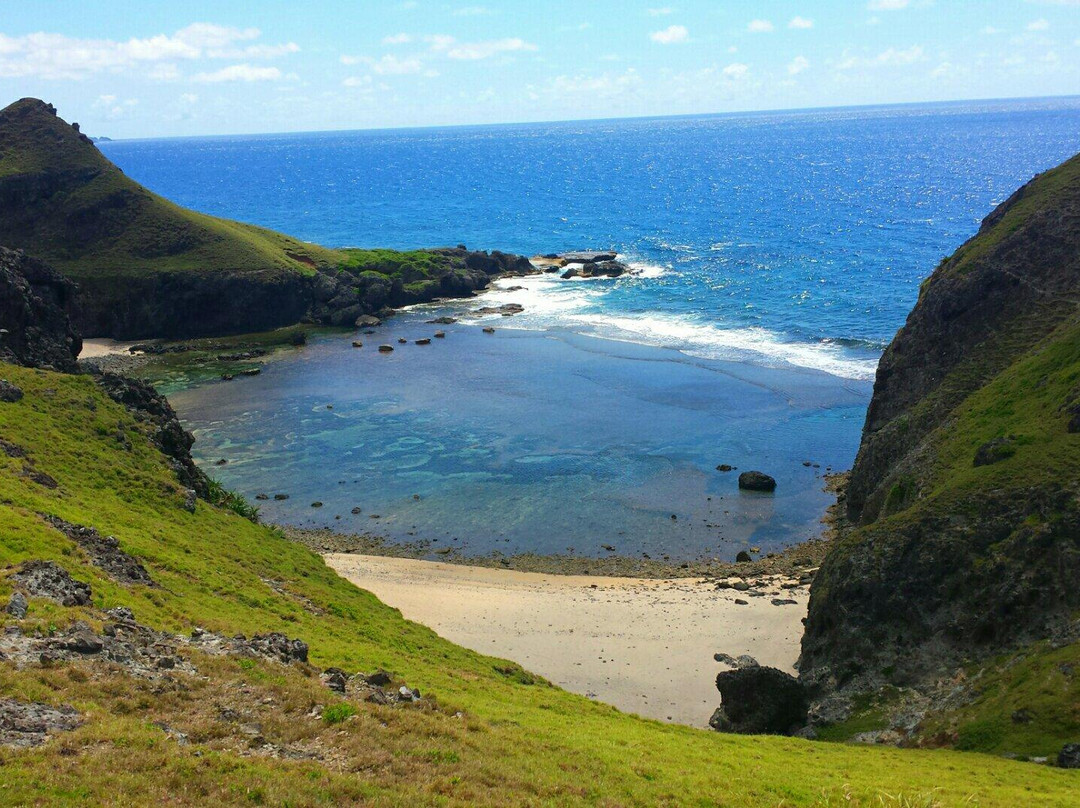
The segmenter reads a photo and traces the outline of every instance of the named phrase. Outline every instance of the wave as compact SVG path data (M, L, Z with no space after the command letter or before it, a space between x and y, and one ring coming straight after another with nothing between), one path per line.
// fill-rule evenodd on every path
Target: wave
M869 358L870 346L845 340L791 340L765 328L753 326L731 327L700 321L693 316L648 312L632 315L606 312L604 299L616 288L616 284L570 283L553 274L500 279L483 295L484 305L493 306L514 303L523 306L524 312L501 322L501 327L528 330L565 329L595 337L677 350L689 356L713 360L741 361L771 367L793 366L821 371L842 378L857 380L873 380L878 358ZM656 278L668 271L665 267L628 261L638 278ZM463 320L476 322L492 316L468 314L460 315Z

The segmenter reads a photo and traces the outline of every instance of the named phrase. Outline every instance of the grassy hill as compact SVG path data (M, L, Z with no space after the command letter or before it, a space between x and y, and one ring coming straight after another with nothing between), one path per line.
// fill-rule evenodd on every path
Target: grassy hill
M131 180L75 128L58 117L54 108L37 99L23 98L0 111L0 245L22 249L79 284L78 324L84 337L111 336L122 338L182 337L263 331L309 319L350 326L359 314L446 296L466 295L484 286L491 275L528 268L515 256L454 250L330 250L260 227L213 217L180 207Z
M1064 743L1080 739L1080 443L1080 155L1028 183L986 219L978 234L942 264L924 284L917 305L882 360L847 501L853 526L825 562L813 584L801 676L827 698L837 692L855 697L856 717L844 732L895 729L898 707L908 742L951 745L1019 755L1054 756Z
M91 378L2 365L2 376L23 390L21 401L0 404L0 500L0 602L7 602L14 568L28 559L54 560L93 589L91 605L72 608L34 597L24 621L0 613L6 634L17 624L25 635L59 636L78 618L95 630L107 621L103 609L130 606L139 622L154 629L185 634L197 626L229 636L276 630L309 643L311 666L205 654L192 645L178 652L200 675L177 672L152 682L135 676L120 665L85 660L0 662L0 688L6 697L74 706L84 723L33 750L0 749L1 804L147 803L317 805L366 800L378 805L838 805L1074 805L1076 774L972 754L856 747L779 738L725 736L639 719L553 687L517 666L455 647L334 575L315 554L234 513L199 501L191 513L166 459L146 440L150 427L105 396ZM338 665L350 673L384 668L426 697L414 706L386 706L341 698L321 684L318 669ZM42 515L98 529L142 562L157 586L119 584ZM30 471L53 478L56 489L28 477Z

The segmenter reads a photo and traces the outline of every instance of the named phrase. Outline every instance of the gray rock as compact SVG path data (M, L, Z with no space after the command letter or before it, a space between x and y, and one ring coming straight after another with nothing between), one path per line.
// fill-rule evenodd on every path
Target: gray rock
M15 403L21 400L24 396L23 392L20 388L6 380L0 379L0 401L8 403Z
M12 580L26 590L31 596L48 598L67 606L89 605L91 599L91 589L89 584L75 580L62 567L51 561L32 560L23 563L17 572L11 576Z
M770 476L759 471L748 471L740 474L738 480L738 485L740 489L753 491L766 492L773 492L776 488L776 480Z
M79 526L56 517L46 517L47 522L83 548L91 558L94 564L102 569L114 579L125 584L139 584L149 586L156 586L148 572L138 560L120 548L118 541L114 536L102 536L95 528Z
M1060 751L1057 758L1057 764L1059 767L1073 769L1080 769L1080 743L1070 743L1064 745Z
M381 321L379 318L372 315L362 315L356 319L354 325L359 328L369 328L381 325Z
M14 592L10 598L5 608L5 612L17 619L22 619L26 616L28 609L28 602L25 596L20 592Z
M39 745L45 741L50 733L75 730L80 724L79 714L74 708L64 705L56 707L38 702L29 703L11 699L0 699L0 745L21 748L27 748Z

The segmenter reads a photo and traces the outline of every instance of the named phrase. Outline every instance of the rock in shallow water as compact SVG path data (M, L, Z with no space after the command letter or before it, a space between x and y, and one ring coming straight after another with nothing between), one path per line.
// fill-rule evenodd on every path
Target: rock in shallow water
M776 482L774 478L759 471L748 471L739 475L738 482L739 489L763 492L773 492L776 488Z

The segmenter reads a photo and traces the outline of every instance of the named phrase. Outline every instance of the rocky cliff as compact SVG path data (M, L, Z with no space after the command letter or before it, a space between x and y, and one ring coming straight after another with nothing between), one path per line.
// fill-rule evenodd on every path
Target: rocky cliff
M72 327L69 316L75 299L75 286L42 262L28 257L23 252L0 247L0 330L0 359L31 367L46 367L63 371L73 371L83 342Z
M1080 433L1080 160L1078 156L1024 186L986 218L977 234L937 268L923 286L916 306L882 359L846 499L851 524L814 579L801 661L801 678L819 696L873 692L882 686L933 688L973 661L1030 651L1037 642L1065 648L1080 636Z
M57 116L55 107L27 97L0 111L0 242L48 262L78 285L77 325L84 335L134 339L157 337L181 338L265 330L305 320L342 326L383 308L470 294L486 286L494 275L532 271L526 259L505 254L470 251L463 248L412 251L327 249L258 227L212 217L181 208L129 179L99 151L92 141Z

